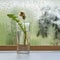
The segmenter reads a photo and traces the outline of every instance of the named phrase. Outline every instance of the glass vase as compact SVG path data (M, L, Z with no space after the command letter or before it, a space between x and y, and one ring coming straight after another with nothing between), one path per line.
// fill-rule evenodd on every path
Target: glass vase
M30 23L25 23L26 30L25 33L21 30L20 31L18 27L17 30L18 28L17 33L17 53L20 54L28 54L30 50Z

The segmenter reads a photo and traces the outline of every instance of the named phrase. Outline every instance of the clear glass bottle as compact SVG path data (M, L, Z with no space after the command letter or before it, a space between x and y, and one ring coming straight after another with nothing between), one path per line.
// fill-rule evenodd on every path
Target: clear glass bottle
M17 29L17 53L19 54L23 54L24 53L28 54L30 50L30 23L25 23L26 30L25 33L21 30L20 31L18 26Z

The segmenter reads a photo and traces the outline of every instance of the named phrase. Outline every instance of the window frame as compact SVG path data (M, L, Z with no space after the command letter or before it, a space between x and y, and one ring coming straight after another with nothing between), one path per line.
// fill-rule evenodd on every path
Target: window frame
M60 46L30 46L30 50L33 51L60 51ZM17 50L17 46L0 46L0 51L16 51Z
M59 50L60 52L60 46L30 46L30 50L35 51L42 51L40 50L45 51L49 50L48 51L56 50L54 51ZM17 50L17 46L0 46L0 51L13 51Z

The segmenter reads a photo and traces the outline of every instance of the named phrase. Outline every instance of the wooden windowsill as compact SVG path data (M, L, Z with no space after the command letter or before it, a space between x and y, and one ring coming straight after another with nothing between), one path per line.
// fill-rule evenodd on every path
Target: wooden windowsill
M30 46L30 50L33 51L45 51L50 50L48 51L56 50L54 51L59 50L60 50L60 46ZM17 50L17 46L0 46L0 51L13 51Z

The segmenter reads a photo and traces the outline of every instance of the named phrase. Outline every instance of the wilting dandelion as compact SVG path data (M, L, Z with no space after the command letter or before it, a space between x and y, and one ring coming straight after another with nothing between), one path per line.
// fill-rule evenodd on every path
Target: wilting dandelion
M20 14L19 14L22 18L24 21L26 17L24 12L20 12Z

